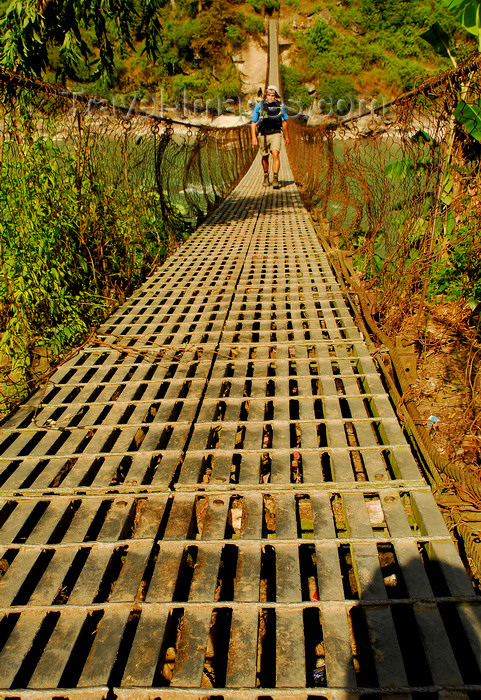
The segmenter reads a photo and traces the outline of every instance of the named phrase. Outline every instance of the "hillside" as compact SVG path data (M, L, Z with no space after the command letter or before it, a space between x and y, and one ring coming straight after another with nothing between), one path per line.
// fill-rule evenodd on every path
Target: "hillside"
M464 58L474 47L474 43L464 31L456 29L456 19L436 0L271 0L249 0L245 2L224 2L220 0L171 0L160 9L160 25L154 60L146 54L146 38L139 26L130 46L115 40L117 28L113 19L107 21L107 33L112 40L113 56L110 74L96 75L100 50L92 22L82 28L82 37L91 52L91 59L79 65L74 76L62 66L63 49L48 42L48 68L42 75L49 81L66 83L73 88L82 88L90 93L109 96L114 92L142 96L162 87L166 102L176 103L179 94L186 90L190 100L218 95L223 99L254 92L262 82L266 65L265 32L267 16L279 16L282 38L281 53L285 97L299 100L305 109L310 105L312 92L335 99L347 95L392 97L413 87L417 80L450 67L449 59L438 55L420 35L436 21L442 25L458 58ZM0 16L4 15L10 3L0 2ZM44 3L47 10L54 4Z
M476 48L476 42L460 29L450 12L435 0L341 0L325 0L318 2L311 0L289 0L282 4L280 15L282 43L283 80L287 96L299 94L305 106L309 101L308 89L315 90L319 96L336 98L348 94L368 97L381 95L389 99L414 87L416 81L452 67L450 60L437 54L421 36L434 22L439 22L450 38L450 43L457 57L461 60Z

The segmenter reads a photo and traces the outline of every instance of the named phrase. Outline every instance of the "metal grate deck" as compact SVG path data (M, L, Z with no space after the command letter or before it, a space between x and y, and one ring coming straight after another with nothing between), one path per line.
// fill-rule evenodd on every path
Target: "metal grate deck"
M0 685L4 698L261 699L274 698L473 698L481 696L481 607L439 512L409 450L371 358L355 326L299 198L288 165L283 161L280 192L263 190L258 161L234 192L200 230L101 328L102 344L90 345L55 373L43 398L40 391L3 426L0 437L0 607Z

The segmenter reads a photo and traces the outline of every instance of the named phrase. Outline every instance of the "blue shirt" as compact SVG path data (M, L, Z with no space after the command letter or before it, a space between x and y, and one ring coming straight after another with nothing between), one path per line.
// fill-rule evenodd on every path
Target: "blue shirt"
M252 122L256 123L259 119L259 114L261 105L264 100L258 102L253 112L251 119ZM284 105L282 103L281 108L282 120L284 121L288 120L288 116L285 109Z

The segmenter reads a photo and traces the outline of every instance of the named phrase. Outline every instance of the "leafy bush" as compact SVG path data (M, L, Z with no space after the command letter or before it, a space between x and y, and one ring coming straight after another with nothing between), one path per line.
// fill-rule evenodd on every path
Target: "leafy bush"
M205 61L214 64L224 57L232 43L229 39L228 30L232 31L233 27L242 27L242 15L238 12L234 10L226 3L221 0L215 0L210 8L202 12L198 16L198 30L192 38L191 45L193 50Z
M289 107L297 111L298 107L305 109L311 105L312 99L308 92L306 85L302 83L301 74L295 68L281 64L281 79L284 101L289 111Z
M131 181L128 193L116 169L121 171L123 158L115 163L114 152L97 155L102 164L109 163L111 171L102 177L91 157L88 141L82 141L78 150L70 149L65 141L24 137L21 154L12 141L4 145L0 190L0 206L3 213L0 229L0 249L3 274L0 279L0 358L15 375L15 382L22 392L28 387L30 363L34 347L44 347L51 358L82 340L90 326L96 326L109 312L117 300L140 283L153 261L165 253L167 238L163 229L157 193Z
M278 10L280 6L280 0L248 0L249 3L257 13L265 12L268 14L272 13L274 10Z
M289 39L293 39L294 31L293 33L292 27L290 22L286 21L281 24L280 28L280 32L281 36Z
M275 11L279 10L280 6L280 0L262 0L264 7L265 10L267 14L271 14L274 10Z
M255 36L264 35L266 30L265 28L264 21L260 17L254 16L250 14L245 14L243 20L244 27L247 33Z
M239 26L235 25L231 25L226 28L225 35L230 42L233 48L239 48L245 43L246 37L245 33Z
M209 89L210 83L210 77L207 70L199 70L187 75L182 75L182 74L173 76L169 84L172 97L178 98L176 97L186 89L189 93L189 98L202 95Z
M421 77L425 76L426 71L418 62L406 60L402 61L396 58L390 58L386 64L387 74L391 84L397 87L400 92L409 91L413 89L416 83Z
M348 101L352 99L355 101L355 88L353 82L347 79L338 77L323 77L319 82L317 90L318 97L327 101L332 100L333 106L337 105L338 101Z
M473 310L481 301L481 251L478 231L479 221L475 220L476 215L468 210L455 227L453 219L445 228L440 243L444 251L443 255L439 256L432 269L428 289L428 296L432 297L442 293L448 300L466 298Z
M340 7L336 7L334 12L332 13L337 23L345 29L350 29L353 21L352 12L346 12L344 8Z
M364 18L364 27L368 30L379 30L383 31L402 28L405 24L413 24L413 17L411 11L414 5L413 0L360 0L361 11Z
M311 45L313 51L322 53L328 50L336 36L336 31L321 18L316 18L314 25L309 29L305 33L308 45Z
M242 93L242 82L238 69L230 63L222 72L220 76L220 83L211 86L214 90L215 93L220 93L226 99L232 98L234 99Z

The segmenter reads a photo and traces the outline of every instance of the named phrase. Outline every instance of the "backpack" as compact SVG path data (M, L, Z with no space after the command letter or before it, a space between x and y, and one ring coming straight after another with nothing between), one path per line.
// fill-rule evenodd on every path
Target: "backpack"
M269 103L265 100L262 101L260 105L258 125L258 132L262 135L268 135L281 132L282 128L282 106L280 101L277 99Z

